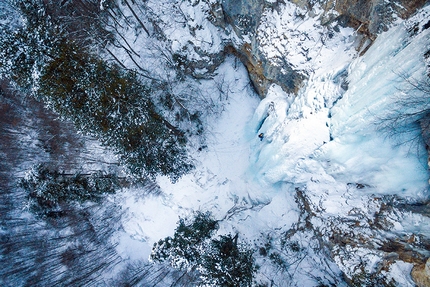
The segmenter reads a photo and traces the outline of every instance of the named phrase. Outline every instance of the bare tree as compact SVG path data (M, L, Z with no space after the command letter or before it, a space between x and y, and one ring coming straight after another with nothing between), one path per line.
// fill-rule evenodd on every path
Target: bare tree
M430 139L430 77L424 76L420 79L410 77L405 73L400 73L399 76L402 80L401 85L397 88L398 92L393 98L391 108L385 115L377 117L377 121L376 125L378 130L384 132L389 137L399 140L398 144L415 143L421 139L421 135L424 135L424 139L427 143Z

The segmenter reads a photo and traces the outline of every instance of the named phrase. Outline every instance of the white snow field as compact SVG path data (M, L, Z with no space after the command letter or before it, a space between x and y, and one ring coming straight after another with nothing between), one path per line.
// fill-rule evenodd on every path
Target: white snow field
M200 88L215 98L221 96L215 85L225 78L222 88L225 98L221 103L223 112L207 119L207 148L193 154L196 161L196 169L173 184L166 177L156 179L162 191L161 195L141 197L138 190L127 190L113 198L127 210L123 223L124 231L120 237L118 249L124 258L147 259L154 242L173 233L179 217L186 217L196 210L211 211L216 219L223 219L219 233L239 233L239 240L257 244L269 234L275 236L297 226L301 213L295 198L297 188L304 192L316 214L311 224L325 234L334 218L349 218L353 209L368 214L376 212L380 204L376 197L396 194L403 198L418 200L428 198L428 168L423 144L399 144L419 134L404 133L391 138L386 131L378 129L380 121L393 110L403 110L395 101L401 97L412 97L407 81L424 77L427 71L421 54L429 49L430 29L422 30L414 36L409 31L412 26L429 18L429 6L407 22L399 22L388 31L381 34L364 56L359 57L354 46L354 30L345 28L324 42L320 41L328 32L317 23L318 10L299 23L293 21L292 4L287 4L281 12L267 11L258 36L264 38L263 52L275 58L282 55L310 78L295 96L287 94L278 86L272 85L264 99L260 100L250 87L246 69L230 56L216 71L217 76L212 80L200 80ZM354 250L356 257L348 259L335 256L336 264L310 248L303 259L294 263L288 278L290 286L312 286L312 276L339 276L339 269L348 274L354 274L356 261L365 260L367 269L372 270L381 259L379 254L370 255L365 248ZM429 221L417 215L405 213L392 218L395 233L419 232L430 234ZM389 276L404 286L414 286L409 276L412 265L399 261L392 265ZM265 276L281 282L283 276L259 258L261 279ZM311 247L317 241L311 233L303 232L294 236L302 247ZM199 30L202 43L220 40L209 36L217 32L210 28ZM186 45L183 38L172 32L174 50ZM348 83L348 91L341 88L342 80ZM307 59L301 52L303 47L308 52ZM257 136L261 133L265 134L262 140ZM214 49L218 42L206 49ZM200 14L195 13L196 22Z

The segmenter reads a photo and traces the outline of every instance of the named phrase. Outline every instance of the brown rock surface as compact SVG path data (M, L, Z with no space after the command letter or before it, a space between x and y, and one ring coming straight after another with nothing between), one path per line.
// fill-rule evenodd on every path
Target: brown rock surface
M426 262L425 264L418 265L413 268L411 274L413 279L417 285L419 287L426 287L430 286L430 257Z
M259 45L256 36L256 31L259 25L261 16L265 8L278 9L284 1L278 1L271 3L261 0L223 0L221 6L214 6L212 16L213 23L222 28L230 24L235 32L240 38L247 34L250 38L252 43L242 47L235 47L234 54L240 58L247 68L256 91L264 98L271 83L279 84L287 93L296 93L306 77L299 71L295 71L287 62L282 66L275 66L270 60L265 58L258 49ZM375 39L378 33L388 29L389 25L395 20L395 15L405 19L410 16L427 2L426 0L398 0L394 1L376 0L328 0L319 2L325 11L320 17L321 24L327 24L336 20L340 25L351 27L358 31L358 49L363 55ZM311 11L316 1L304 0L291 0L297 5Z

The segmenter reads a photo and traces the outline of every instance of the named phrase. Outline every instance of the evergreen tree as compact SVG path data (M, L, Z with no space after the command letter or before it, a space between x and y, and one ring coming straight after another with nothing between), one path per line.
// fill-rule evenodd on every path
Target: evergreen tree
M155 243L151 255L151 259L157 262L168 261L176 268L184 269L191 268L200 262L200 257L207 242L218 228L218 224L216 220L212 218L211 214L208 211L207 213L197 212L192 220L186 220L181 218L176 229L175 230L174 237L168 237Z
M33 167L19 183L19 186L28 192L29 208L34 213L44 216L51 216L59 214L63 211L63 207L73 202L98 201L102 199L104 194L113 193L119 188L119 183L118 179L115 175L98 172L91 174L66 174L49 168L39 163Z
M22 91L33 94L37 88L40 71L51 57L51 49L56 46L59 41L62 41L62 34L58 26L52 22L46 12L43 2L38 0L24 0L20 1L10 1L8 11L16 11L15 18L21 19L21 22L10 18L4 21L0 22L0 78L10 79Z
M254 273L256 270L255 260L253 256L253 250L242 244L238 244L238 234L232 237L231 235L221 235L218 239L212 237L218 228L218 222L212 218L211 214L198 212L195 216L193 220L187 220L181 219L178 224L173 237L167 237L154 244L151 255L151 259L156 262L168 261L173 267L184 270L197 270L200 274L201 284L205 285L229 287L252 286Z
M164 119L157 111L150 97L151 90L140 82L136 73L121 69L118 65L109 64L84 51L72 43L65 42L56 47L54 60L49 63L42 71L39 86L39 94L45 103L64 118L73 121L80 130L100 139L103 144L113 147L133 174L140 176L145 175L154 176L158 174L169 176L173 182L192 168L185 151L186 139L184 134Z
M201 266L199 269L203 276L205 284L216 286L235 287L248 286L252 286L253 278L253 273L256 271L255 260L253 256L253 250L244 245L240 245L238 242L238 233L234 237L230 234L220 236L219 239L213 239L209 245L209 250L205 252L202 258Z

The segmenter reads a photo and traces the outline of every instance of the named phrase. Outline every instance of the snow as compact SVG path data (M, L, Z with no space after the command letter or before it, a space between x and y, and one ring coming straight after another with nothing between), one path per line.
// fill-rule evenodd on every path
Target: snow
M172 235L179 217L186 217L194 210L211 210L216 219L226 219L225 223L221 225L220 233L239 232L245 239L259 236L261 230L282 229L288 230L297 219L298 214L294 202L293 194L286 192L278 192L278 188L288 190L289 186L275 186L256 180L249 170L252 150L260 145L264 145L257 136L255 128L250 128L250 122L259 103L258 97L251 92L245 68L237 64L233 58L229 58L218 70L217 75L231 79L232 83L225 86L229 93L222 115L218 118L207 119L210 124L207 139L208 147L196 155L197 167L192 173L181 178L177 183L173 184L166 178L158 177L158 183L163 192L162 196L138 197L138 191L127 191L118 197L118 202L127 213L123 218L124 231L132 238L147 243L147 247L143 248L142 253L146 253L152 247L153 243L164 237ZM119 249L125 257L133 255L127 255L126 244L120 244ZM209 90L214 82L203 83Z
M325 70L331 70L333 62L348 61L356 52L349 47L354 45L354 31L350 28L339 27L340 33L335 33L320 23L320 18L324 11L317 3L310 12L297 6L290 2L286 2L281 8L279 12L276 10L266 10L262 18L257 37L260 44L260 48L269 59L274 59L280 65L285 61L291 64L296 70L303 71L304 74L309 75L322 68ZM327 26L330 28L334 27L338 23L333 23Z
M249 141L253 140L244 128L246 122L251 117L259 101L255 94L250 93L249 84L244 67L240 65L235 69L236 64L234 58L229 58L217 71L218 77L225 77L232 81L224 86L228 93L228 98L221 117L215 117L207 120L210 124L207 141L208 147L196 155L197 167L192 173L180 179L177 183L173 184L166 178L159 178L158 182L163 192L162 196L134 200L130 197L120 204L129 209L124 225L127 232L135 238L147 241L150 246L159 239L172 234L180 216L188 216L192 210L212 210L218 219L222 219L233 207L242 205L244 198L263 201L268 199L253 198L260 192L247 183L244 174L249 164ZM206 86L206 90L216 91L214 86L219 78L214 78L216 80L201 84Z
M117 37L117 45L109 45L108 49L126 66L147 74L150 70L151 77L160 80L172 81L173 73L166 68L166 64L173 64L172 57L175 53L187 56L187 60L202 60L202 56L193 48L196 47L210 54L218 53L222 48L221 44L225 35L207 19L208 4L200 2L193 6L187 1L173 1L165 0L161 1L144 1L144 9L132 3L132 8L139 18L140 23L126 5L121 7L125 17L121 17L111 24L117 34L121 34L121 37ZM141 26L142 21L150 35L146 34ZM165 38L164 42L159 40ZM108 53L107 58L111 57Z
M398 260L391 266L389 271L388 276L389 279L393 279L398 285L399 286L411 287L416 285L411 279L409 275L410 274L413 267L413 264L404 262Z

